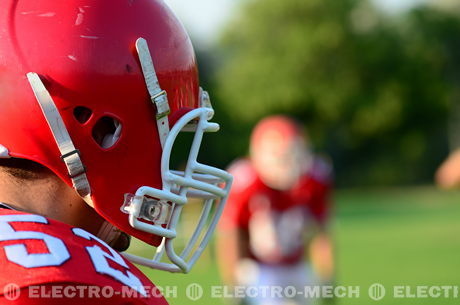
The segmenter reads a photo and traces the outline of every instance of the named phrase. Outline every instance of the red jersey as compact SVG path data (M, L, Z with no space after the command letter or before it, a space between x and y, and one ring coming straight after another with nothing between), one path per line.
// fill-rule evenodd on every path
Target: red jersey
M273 264L290 264L297 263L303 258L304 248L304 235L312 224L324 225L328 215L329 205L329 197L331 189L331 166L321 159L316 158L309 170L304 173L295 185L290 190L282 191L273 189L265 185L260 178L249 160L245 159L234 162L228 170L234 175L234 181L228 201L221 220L221 229L227 229L237 228L248 232L250 256L257 261Z
M36 215L0 208L0 304L106 304L168 305L166 301L150 280L137 268L104 242L95 236L81 229L72 227L66 224Z

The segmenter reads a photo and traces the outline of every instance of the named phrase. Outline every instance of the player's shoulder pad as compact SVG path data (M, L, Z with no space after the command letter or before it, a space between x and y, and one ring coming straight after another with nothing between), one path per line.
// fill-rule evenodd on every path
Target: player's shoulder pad
M153 287L152 283L133 265L125 259L121 255L95 236L81 229L37 215L4 209L0 209L0 269L5 276L0 276L0 287L13 283L21 288L52 283L76 283L84 285L101 286L109 286L117 290L130 288L143 295L147 291L142 287Z
M228 168L228 172L234 176L234 181L232 187L232 191L236 191L248 188L250 186L255 183L258 177L257 173L254 168L249 159L244 158L242 159L238 159L232 162Z
M314 179L319 182L324 184L328 184L332 183L333 179L333 167L330 161L323 157L317 155L312 159L312 164L308 172L308 175L313 179Z

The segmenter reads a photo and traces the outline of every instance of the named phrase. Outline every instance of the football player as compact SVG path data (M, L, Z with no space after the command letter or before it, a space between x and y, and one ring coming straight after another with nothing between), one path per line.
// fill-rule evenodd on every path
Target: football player
M44 0L23 1L5 0L0 5L0 304L104 304L167 304L151 282L131 262L171 272L189 272L208 242L220 216L233 179L227 172L198 162L197 157L204 133L218 131L219 125L210 121L214 113L207 93L199 87L197 67L193 48L186 31L162 0L70 0L66 1ZM179 252L174 242L182 210L192 197L201 198L204 203L201 218L184 250ZM170 165L170 157L178 135L185 131L195 133L184 171L174 171ZM120 253L128 248L131 236L157 248L149 258Z
M331 166L324 160L312 154L306 138L298 124L288 117L274 116L263 119L253 130L250 147L250 158L235 161L229 171L235 176L235 182L229 198L229 204L224 213L219 233L219 251L221 270L224 282L230 285L243 285L259 287L295 287L300 292L304 291L304 286L331 282L333 273L332 247L328 231L329 198L331 189ZM260 291L254 296L248 297L245 301L249 304L306 304L307 300L301 296L290 299ZM316 273L304 263L307 255L310 259ZM308 247L309 254L304 253Z

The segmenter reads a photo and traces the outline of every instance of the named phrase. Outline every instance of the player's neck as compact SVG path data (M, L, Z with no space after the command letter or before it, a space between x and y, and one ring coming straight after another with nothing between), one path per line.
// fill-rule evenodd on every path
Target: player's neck
M69 187L58 178L53 176L48 178L32 180L22 180L11 177L7 173L0 171L0 202L3 202L16 209L30 213L40 215L66 223L70 225L80 227L92 233L97 233L102 223L103 219L79 197L74 190Z

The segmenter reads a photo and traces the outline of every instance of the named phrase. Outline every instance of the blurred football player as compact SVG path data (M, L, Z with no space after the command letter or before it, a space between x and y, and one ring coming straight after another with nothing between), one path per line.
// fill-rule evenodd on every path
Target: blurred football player
M283 116L274 116L263 119L254 129L251 138L249 158L235 161L230 167L230 172L236 177L229 199L229 204L224 213L219 233L218 249L221 271L224 282L232 286L239 285L262 287L295 287L300 292L304 291L304 286L330 282L333 274L332 246L328 231L329 198L331 189L331 166L324 160L312 154L306 136L301 130L300 126L291 119ZM303 296L290 299L260 292L256 297L246 297L246 304L309 304ZM307 256L314 268L305 263Z
M207 94L199 87L197 67L193 48L187 32L162 0L110 1L71 0L65 1L43 0L25 1L4 0L0 4L0 304L167 304L148 278L130 262L172 272L188 272L203 251L218 221L231 185L231 176L225 171L196 162L204 132L218 131L219 125L209 122L214 113ZM189 203L191 197L204 198L203 214L190 241L182 252L178 252L175 244L176 230L184 205ZM181 131L194 132L194 138L184 172L174 171L170 168L170 154ZM116 252L128 249L131 235L150 245L160 247L147 258ZM198 238L203 231L206 238Z

